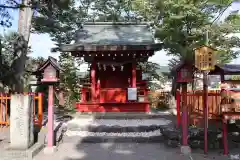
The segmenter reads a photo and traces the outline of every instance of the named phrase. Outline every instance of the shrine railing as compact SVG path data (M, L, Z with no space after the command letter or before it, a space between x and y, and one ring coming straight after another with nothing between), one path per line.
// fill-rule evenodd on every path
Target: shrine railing
M195 91L191 91L187 93L187 104L190 116L191 115L196 114L200 116L204 115L203 114L204 107L203 106L203 97L202 99L203 92L202 90L199 90ZM210 119L214 119L219 117L221 112L220 105L221 101L221 97L220 90L210 90L208 93L208 99L209 117ZM181 101L181 93L179 92L177 92L177 98L176 96L177 101L177 105L180 105Z
M0 127L7 126L11 125L10 124L10 104L11 96L2 94L0 94ZM25 93L27 94L34 95L33 108L34 125L35 124L39 126L42 127L43 115L43 108L42 97L42 93L35 94L33 93Z

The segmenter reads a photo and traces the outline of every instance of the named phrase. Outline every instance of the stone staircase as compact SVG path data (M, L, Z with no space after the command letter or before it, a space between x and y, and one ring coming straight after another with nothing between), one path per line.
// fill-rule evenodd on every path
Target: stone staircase
M173 122L167 118L163 118L168 114L157 114L135 113L108 113L104 114L80 114L76 115L73 119L66 124L67 128L65 133L64 142L78 141L81 143L91 143L114 142L122 143L126 142L147 143L157 143L163 140L163 135L162 137L161 129L165 126L169 125Z

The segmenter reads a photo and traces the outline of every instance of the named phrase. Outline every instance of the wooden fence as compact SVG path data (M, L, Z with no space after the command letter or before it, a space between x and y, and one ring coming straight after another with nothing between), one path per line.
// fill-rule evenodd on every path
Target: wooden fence
M7 95L0 94L0 127L7 126L11 125L10 124L10 102L11 96ZM42 126L43 116L43 108L42 97L42 93L34 94L36 93L29 93L27 94L34 95L33 107L34 119L34 124L39 125L40 127Z
M202 126L203 124L203 116L204 118L203 112L204 108L203 103L203 91L201 90L197 91L192 91L187 93L187 103L189 119L189 124L197 125L198 126ZM219 120L221 117L221 110L220 106L221 100L221 95L220 90L211 90L209 91L208 92L208 119L211 120ZM181 112L181 98L182 96L180 92L177 92L176 97L176 103L178 111L179 112ZM180 115L179 113L177 119L178 125L179 127L181 120L181 119Z
M202 90L198 90L194 91L188 91L187 96L187 103L189 118L189 122L192 124L197 125L198 122L200 126L201 125L199 121L202 121L203 117L203 109L204 109L202 100L203 92ZM208 97L209 119L216 120L221 118L220 115L220 107L221 99L220 90L209 90L208 93ZM158 106L158 104L162 102L165 103L169 103L169 100L171 96L170 92L150 92L151 96L153 97L152 106L154 107ZM176 96L176 103L178 112L181 112L181 98L182 98L181 94L178 90ZM181 120L181 115L178 115L177 119L179 124Z
M203 116L203 112L204 108L203 103L203 91L195 91L187 94L188 98L187 99L187 103L190 115L191 114L196 114L199 116ZM208 94L208 107L209 119L214 119L219 118L220 114L220 109L221 97L220 90L216 90L214 91L209 91Z

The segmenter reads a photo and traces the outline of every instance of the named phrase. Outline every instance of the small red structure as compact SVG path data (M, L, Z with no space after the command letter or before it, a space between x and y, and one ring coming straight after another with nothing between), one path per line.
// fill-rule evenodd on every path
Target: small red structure
M53 109L54 105L54 85L59 81L59 77L60 67L57 62L57 60L52 57L49 57L37 70L34 74L38 76L38 81L39 79L40 83L44 83L48 85L49 85L48 96L48 142L47 149L52 149L54 146L54 130L53 132L54 126L54 113Z
M177 76L177 82L180 83L189 83L193 81L193 77L194 77L193 73L195 69L193 65L186 63L181 63L181 64L177 66L176 70Z
M189 83L193 81L193 72L195 68L193 64L185 63L180 63L177 67L176 65L175 71L177 75L176 80L179 83L181 83L182 89L182 106L177 105L177 122L178 128L180 125L180 120L182 120L182 144L184 146L188 146L188 116L187 99L187 83ZM182 119L181 118L181 114L180 112L181 108L179 107L182 107Z
M221 82L225 85L222 85L221 92L222 99L221 102L221 112L223 131L223 138L224 150L224 154L227 155L229 151L228 150L228 141L227 136L228 138L227 129L227 124L228 120L239 120L240 118L240 106L239 102L240 96L240 88L235 87L236 85L240 85L240 81L239 79L233 80L235 79L227 79L227 77L225 76L240 75L240 65L229 64L225 64L221 66L216 65L214 70L209 73L212 75L220 75L221 77Z
M79 112L149 112L149 102L147 96L147 83L142 78L142 72L140 67L138 67L138 62L146 62L150 56L152 56L156 50L160 50L163 44L155 44L152 33L149 29L147 23L135 24L137 23L124 23L118 22L116 23L102 22L94 23L85 23L81 29L77 32L75 44L61 45L60 50L64 52L71 52L72 55L78 57L83 57L85 61L91 64L90 71L90 83L84 84L82 88L82 93L81 102L76 103L76 106Z

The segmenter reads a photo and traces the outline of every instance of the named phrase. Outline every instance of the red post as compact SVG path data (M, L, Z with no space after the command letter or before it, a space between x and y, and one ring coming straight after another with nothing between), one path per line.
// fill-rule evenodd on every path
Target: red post
M228 153L228 146L227 131L227 120L224 119L224 116L222 121L223 129L223 137L222 137L224 148L224 155L227 155Z
M97 90L96 96L99 101L100 97L100 80L98 78L96 90Z
M81 93L82 91L81 98L81 102L85 103L86 101L86 88L83 87Z
M95 102L96 98L96 62L92 62L91 71L91 96L92 102Z
M132 64L132 88L136 88L136 64L134 61Z
M208 74L205 70L203 73L203 98L204 114L204 153L207 154L208 148L208 87L207 80L208 82L207 78Z
M54 143L54 130L53 132L54 124L54 113L53 109L54 105L52 104L54 104L54 100L53 85L49 85L48 100L48 147L53 147Z
M183 83L182 86L182 145L184 146L188 146L188 116L187 101L187 83Z
M181 95L179 90L177 90L176 95L176 101L177 115L177 128L179 128L181 123L181 116L180 107L181 99Z

